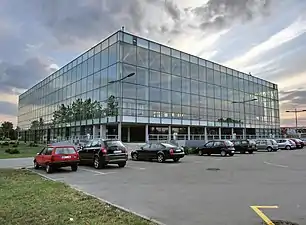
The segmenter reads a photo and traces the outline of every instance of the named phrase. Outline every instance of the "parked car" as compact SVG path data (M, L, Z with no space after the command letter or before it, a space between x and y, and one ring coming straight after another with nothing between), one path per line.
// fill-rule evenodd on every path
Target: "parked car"
M169 143L147 143L139 149L131 151L131 156L133 160L152 160L156 159L160 163L164 162L168 159L172 159L174 162L178 162L179 160L185 156L184 150L182 148Z
M254 140L245 139L247 140L231 140L231 141L234 145L234 147L236 152L240 152L241 154L245 154L247 151L250 154L257 150L256 143Z
M84 146L79 150L80 162L81 164L92 165L97 169L102 168L109 164L116 164L120 167L125 167L128 159L128 155L127 150L123 143L121 141L112 139L92 139Z
M296 146L294 142L289 139L277 139L276 141L278 145L278 148L281 149L291 150L296 148Z
M218 141L211 141L207 142L204 146L201 146L197 148L198 155L202 155L201 156L205 154L208 155L215 154L219 154L223 157L228 156L226 155L232 156L235 154L235 150L234 145L231 141L227 140L222 140Z
M306 145L306 138L301 138L302 142L303 141L305 147Z
M51 144L41 150L41 152L36 155L33 162L34 162L34 168L37 169L40 167L44 167L45 168L47 173L51 173L56 169L63 167L67 167L70 166L72 171L77 171L78 167L79 159L79 155L74 146L72 145L54 145L54 146Z
M268 152L277 151L279 149L278 146L277 142L275 140L271 139L257 139L256 141L256 145L258 150L267 150Z
M298 149L300 149L304 147L304 142L299 139L295 138L291 138L291 140L295 142L297 150Z

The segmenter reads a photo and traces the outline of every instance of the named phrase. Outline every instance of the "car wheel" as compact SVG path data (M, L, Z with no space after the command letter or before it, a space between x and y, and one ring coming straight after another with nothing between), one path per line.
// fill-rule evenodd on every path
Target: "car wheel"
M163 154L159 153L157 156L157 160L159 163L163 163L165 160L165 158Z
M253 151L248 151L249 154L253 154Z
M48 173L52 173L52 166L48 164L46 167L46 172Z
M203 155L203 151L201 150L199 150L198 153L199 156L202 156Z
M95 157L94 160L94 168L96 169L100 169L101 167L101 163L99 157Z
M288 144L285 148L287 150L291 150L291 148Z
M175 162L179 162L180 160L180 158L174 158L173 161Z
M118 165L121 169L122 168L126 166L126 162L121 162L123 163L118 163Z
M138 160L138 154L137 153L133 153L132 155L132 159L136 161Z
M77 171L78 167L78 165L72 165L71 168L72 171Z
M36 161L35 159L34 164L34 169L39 169L40 166L39 165Z
M220 154L222 157L225 157L227 154L223 149Z
M268 152L272 152L272 148L270 147L268 147L267 150Z

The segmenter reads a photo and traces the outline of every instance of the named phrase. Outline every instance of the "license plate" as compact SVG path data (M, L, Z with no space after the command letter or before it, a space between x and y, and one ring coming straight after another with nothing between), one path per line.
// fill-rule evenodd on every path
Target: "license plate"
M181 152L181 150L176 150L176 152Z
M62 156L63 159L67 159L71 158L71 156Z
M119 150L115 151L114 150L114 154L117 154L122 152Z

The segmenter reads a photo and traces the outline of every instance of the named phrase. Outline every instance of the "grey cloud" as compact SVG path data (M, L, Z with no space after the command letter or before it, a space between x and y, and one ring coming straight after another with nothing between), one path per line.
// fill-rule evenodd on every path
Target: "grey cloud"
M198 16L202 22L199 27L204 30L219 30L227 27L237 22L241 22L243 23L249 21L258 16L267 15L267 12L269 12L271 0L264 0L260 1L256 0L209 0L207 3L201 6L191 9L191 12Z
M181 14L180 10L176 4L171 0L165 0L165 6L166 12L168 12L172 19L176 21L179 20L180 20L180 14Z
M292 107L289 107L289 109L293 107L295 108L302 107L306 107L306 101L305 103L306 95L306 90L300 89L292 91L280 91L279 93L280 97L279 98L280 102L285 102L282 104Z
M2 101L0 101L0 114L7 115L12 116L10 115L16 116L17 114L17 105L13 103Z
M55 70L50 69L48 62L44 62L40 59L36 58L31 58L27 60L22 64L18 65L19 64L12 64L5 62L0 63L0 92L7 92L13 94L21 94L14 91L16 89L28 89L36 83Z
M100 40L110 33L115 31L121 28L121 26L126 26L129 31L136 32L140 32L142 29L142 24L144 16L143 11L144 4L139 0L127 0L123 1L119 0L104 1L96 0L85 1L79 0L72 1L66 0L56 0L52 1L30 1L33 5L34 13L36 16L38 21L45 27L50 30L54 37L56 37L62 44L74 43L79 39L83 40L86 39L91 39Z

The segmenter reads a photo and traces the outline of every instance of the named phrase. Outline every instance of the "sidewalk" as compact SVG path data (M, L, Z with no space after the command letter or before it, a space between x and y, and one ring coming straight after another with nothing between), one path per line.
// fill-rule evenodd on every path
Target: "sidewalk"
M16 168L31 167L33 164L33 157L28 157L30 158L22 158L4 159L0 159L0 168Z

